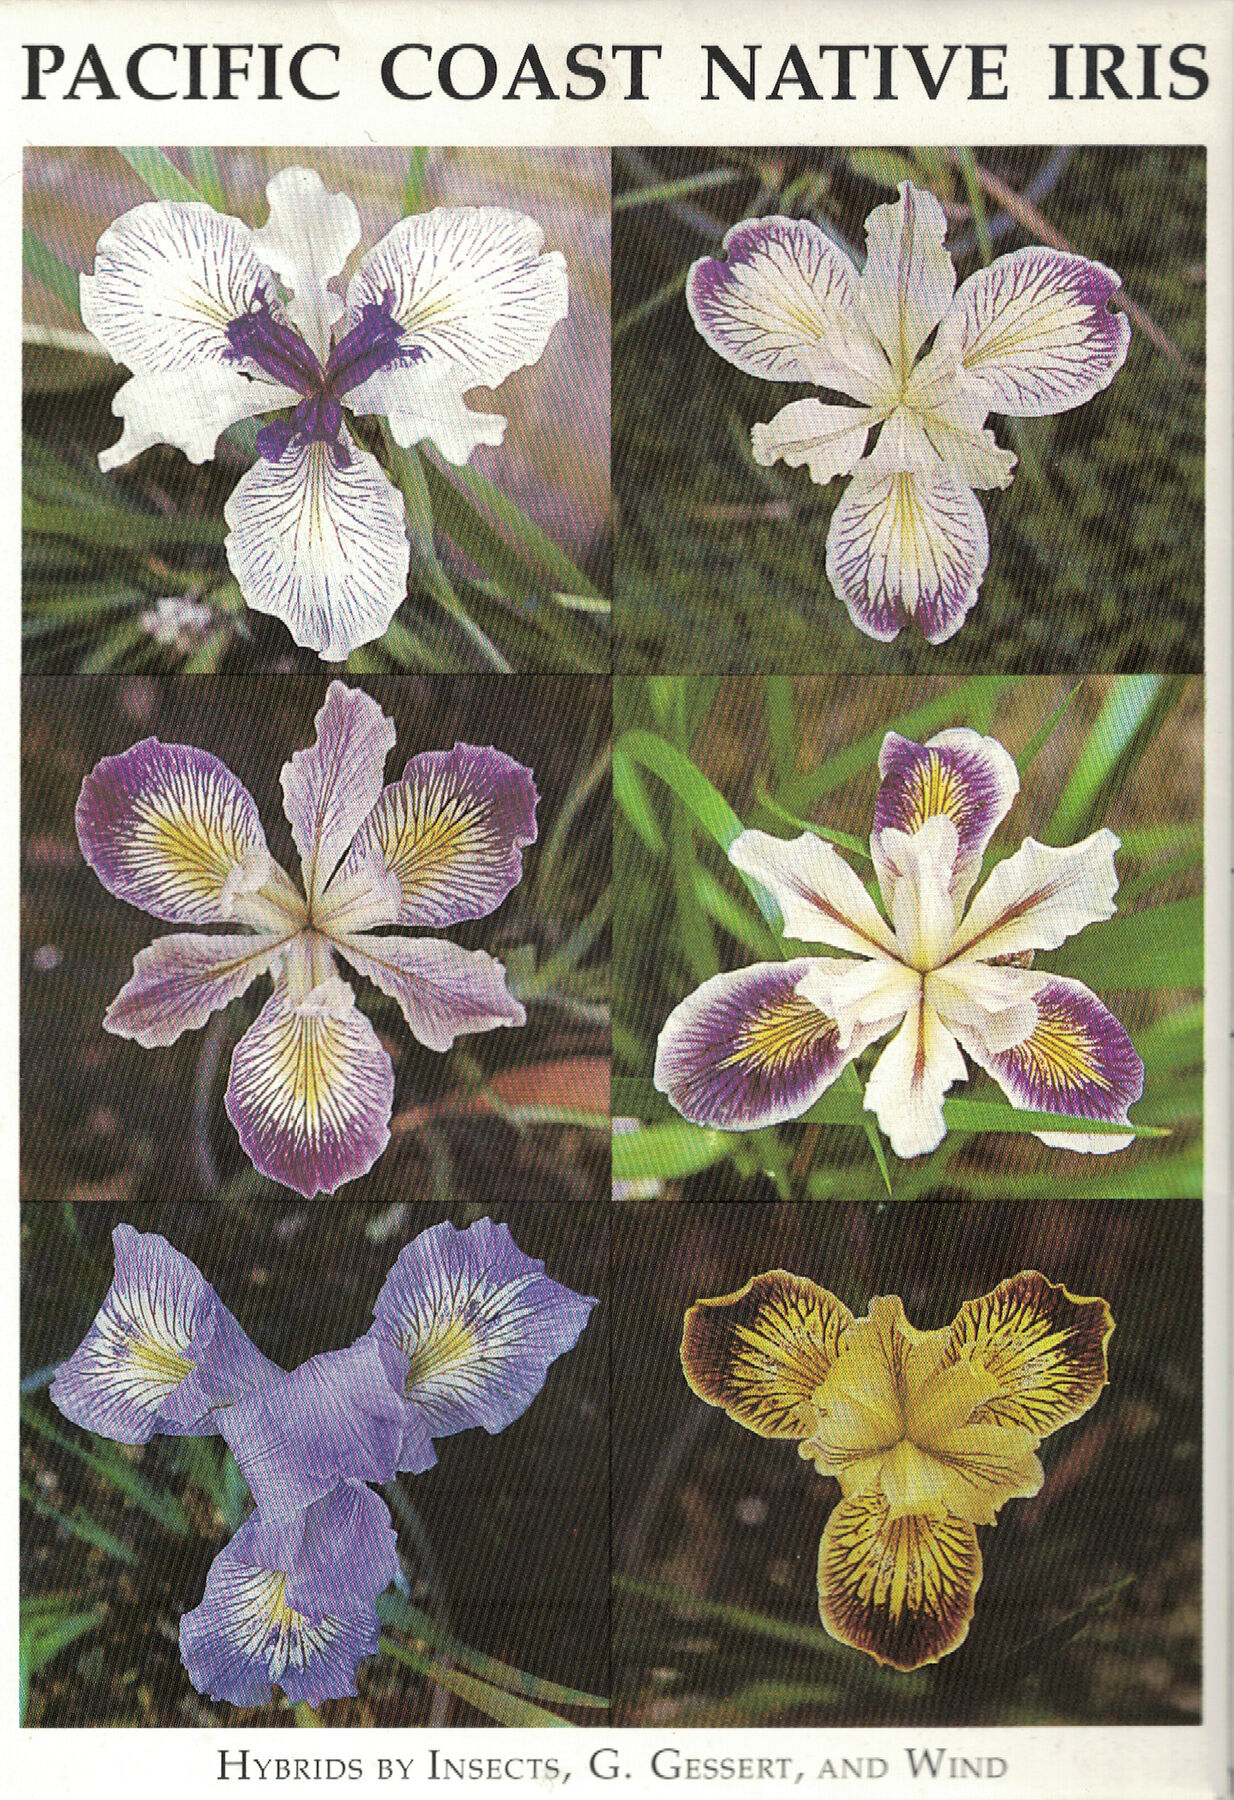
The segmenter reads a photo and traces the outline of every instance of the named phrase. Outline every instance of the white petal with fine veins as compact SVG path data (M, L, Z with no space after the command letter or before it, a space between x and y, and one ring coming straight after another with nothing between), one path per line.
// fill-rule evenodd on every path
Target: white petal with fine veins
M286 312L324 366L329 352L331 327L344 312L344 299L328 290L327 281L338 275L361 238L360 214L347 195L328 193L318 172L297 166L282 170L266 186L270 214L265 225L251 234L258 252L290 291Z
M317 651L324 660L344 660L357 646L381 638L406 594L410 549L404 528L404 502L371 455L360 450L343 434L350 457L348 468L337 468L329 444L296 442L276 461L263 458L240 480L223 513L231 529L226 545L228 561L249 606L282 618L297 643Z
M988 960L1029 950L1052 950L1089 924L1113 917L1118 880L1113 859L1121 841L1109 829L1100 830L1079 844L1063 848L1048 847L1029 837L1015 854L998 864L975 898L955 937L954 954Z
M861 955L898 954L894 939L858 877L831 845L810 832L788 841L755 829L742 832L728 849L731 864L769 889L781 910L784 935L812 943L821 943Z

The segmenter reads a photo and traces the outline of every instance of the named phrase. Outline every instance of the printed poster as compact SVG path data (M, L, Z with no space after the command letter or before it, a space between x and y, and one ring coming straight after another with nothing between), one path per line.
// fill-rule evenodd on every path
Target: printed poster
M10 984L3 1131L12 1409L7 1733L18 1792L692 1795L1214 1797L1228 1793L1231 13L1218 5L651 6L214 4L5 7L0 247L9 281L5 532Z

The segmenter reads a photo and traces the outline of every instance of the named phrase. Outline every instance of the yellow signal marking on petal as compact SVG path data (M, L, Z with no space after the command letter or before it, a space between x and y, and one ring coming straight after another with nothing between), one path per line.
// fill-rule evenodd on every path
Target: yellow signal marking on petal
M749 1063L773 1071L788 1069L829 1034L835 1035L836 1025L801 995L793 993L775 1002L742 1023L735 1035L733 1050L717 1065L722 1069Z
M410 899L444 875L466 850L469 838L483 823L483 802L463 792L451 792L438 783L402 789L382 818L380 842L383 858Z
M802 1439L816 1422L812 1403L835 1357L842 1333L851 1325L851 1314L836 1298L813 1283L781 1271L771 1271L752 1279L738 1294L697 1302L687 1313L681 1354L684 1373L692 1389L709 1404L720 1406L749 1429L764 1436Z
M1044 305L1030 288L1001 306L986 324L980 327L976 340L962 358L965 369L972 369L991 359L998 361L1039 356L1043 353L1057 352L1082 341L1078 334L1084 325L1087 310L1083 303L1068 296L1056 295Z
M929 750L925 762L914 763L910 772L908 789L905 797L906 809L905 829L911 834L932 817L947 816L958 824L962 822L970 804L969 793L952 765L946 762L937 751Z
M1034 1271L1026 1271L1004 1282L991 1293L962 1307L953 1325L947 1356L968 1359L984 1368L997 1383L997 1393L973 1414L974 1422L1008 1422L1022 1425L1043 1437L1076 1418L1094 1404L1107 1380L1106 1346L1115 1326L1110 1310L1103 1298L1078 1298Z
M168 863L188 886L203 896L214 896L222 889L235 866L242 861L249 847L223 819L198 812L177 811L171 814L151 808L139 808L139 821L134 835L136 852L160 863Z
M452 1317L439 1322L408 1351L409 1364L404 1391L410 1394L417 1388L457 1368L474 1357L479 1346L479 1335L464 1318Z
M314 1625L289 1605L286 1598L286 1574L280 1571L253 1570L241 1585L244 1633L236 1645L242 1653L262 1657L274 1681L290 1666L302 1668L316 1655L324 1652L339 1632L340 1623L327 1615Z
M1030 1079L1063 1096L1080 1083L1090 1084L1106 1092L1113 1092L1113 1085L1100 1063L1099 1050L1090 1032L1072 1016L1062 1010L1042 1011L1038 1023L1027 1040L1012 1052L1016 1061L1021 1063Z
M192 1372L196 1365L176 1348L149 1335L143 1334L130 1340L127 1349L128 1358L144 1378L156 1383L165 1384L170 1391Z

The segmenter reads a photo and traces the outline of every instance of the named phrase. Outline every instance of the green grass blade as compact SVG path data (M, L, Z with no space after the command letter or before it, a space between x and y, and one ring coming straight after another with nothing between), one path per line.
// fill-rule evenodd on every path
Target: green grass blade
M1204 986L1204 899L1201 894L1135 913L1124 913L1100 923L1052 953L1051 960L1059 972L1093 987L1099 993L1121 990Z
M1102 808L1101 797L1108 797L1120 763L1133 764L1136 754L1164 723L1164 714L1158 703L1164 693L1168 701L1165 711L1172 709L1175 696L1164 675L1121 676L1114 684L1091 729L1045 832L1047 842L1058 843L1072 842L1091 828Z
M201 198L216 210L225 213L229 210L214 148L202 146L187 146L180 150L188 166L190 176Z
M119 148L119 153L155 196L162 201L201 201L203 196L160 149L152 147Z
M482 474L468 467L456 468L433 454L425 458L437 516L443 528L454 538L456 528L463 527L467 518L499 539L546 588L599 599L605 598L565 552L509 498ZM446 510L440 502L443 493L453 496L453 504Z
M524 1698L458 1670L416 1654L387 1634L381 1636L381 1648L383 1652L464 1701L499 1724L514 1728L527 1727L572 1728L572 1722Z
M696 194L729 185L742 178L741 171L722 168L716 168L695 175L654 183L619 194L612 199L612 213L617 214L643 206L681 200Z
M743 830L742 822L710 781L681 752L655 733L636 727L624 733L615 745L615 754L624 756L648 769L659 777L685 805L706 833L725 851Z
M1060 1113L1017 1110L1004 1100L977 1100L958 1096L944 1101L944 1114L949 1130L1026 1134L1038 1131L1063 1132L1070 1130L1095 1135L1134 1135L1140 1138L1159 1138L1171 1136L1167 1128L1093 1120Z
M1016 766L1021 777L1026 773L1064 716L1070 709L1080 690L1078 683L1068 693L1058 707L1053 710L1016 759Z
M612 776L613 798L618 807L648 850L656 856L662 856L666 849L666 843L640 776L629 758L615 752L613 756Z
M819 798L876 765L887 730L892 730L913 739L949 724L969 724L974 714L988 714L1008 684L1002 677L973 677L911 709L847 747L791 783L778 797L781 804L800 812L806 812Z
M23 1481L19 1484L21 1497L37 1514L53 1521L70 1536L74 1537L129 1565L136 1565L138 1559L127 1544L93 1520L81 1508L69 1515L47 1502L30 1483Z
M54 1426L33 1404L22 1401L20 1411L22 1421L45 1438L76 1456L104 1481L109 1483L162 1526L179 1536L188 1536L190 1528L188 1517L173 1495L159 1492L125 1460L110 1444L104 1445L102 1440L93 1439L98 1448L88 1449Z
M696 1126L682 1120L615 1135L612 1147L612 1170L614 1180L635 1181L680 1179L712 1166L728 1157L738 1145L733 1134Z
M470 1646L428 1614L396 1594L386 1594L377 1601L378 1612L382 1622L428 1645L438 1653L464 1665L468 1670L494 1685L531 1698L562 1705L593 1709L607 1709L610 1703L606 1698L565 1686L515 1667Z

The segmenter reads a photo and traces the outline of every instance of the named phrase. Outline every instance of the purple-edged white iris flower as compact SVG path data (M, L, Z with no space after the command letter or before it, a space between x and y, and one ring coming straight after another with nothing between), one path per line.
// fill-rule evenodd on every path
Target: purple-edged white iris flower
M172 444L197 464L213 457L219 434L240 420L276 413L256 437L261 458L239 483L226 506L228 560L248 606L281 618L296 641L332 661L383 635L406 593L409 557L402 495L346 428L345 413L386 416L394 441L405 448L430 439L448 461L463 465L477 445L501 443L506 419L469 410L462 396L475 387L495 388L517 369L537 362L568 304L566 267L560 252L540 253L544 235L534 219L500 207L444 208L402 219L359 261L343 297L332 288L361 239L360 215L349 197L328 192L314 170L288 167L267 183L268 220L259 230L199 202L148 202L120 216L99 239L93 274L81 276L81 319L112 357L133 372L112 403L124 423L122 438L99 457L105 471L120 467L154 444Z
M847 397L851 405L798 398L753 431L753 457L759 465L807 466L814 483L853 476L829 524L827 575L859 631L888 642L912 619L932 644L954 636L976 601L990 552L986 521L974 490L1007 487L1016 461L984 426L991 412L1028 418L1057 414L1082 405L1108 385L1127 357L1131 325L1107 305L1122 283L1115 271L1081 256L1034 245L1000 257L956 287L956 271L944 244L947 219L936 197L904 181L898 201L875 208L866 221L867 259L861 272L823 230L806 220L778 216L739 222L724 237L724 259L703 258L690 268L686 297L695 325L712 348L743 371L766 380L809 384Z
M460 1231L443 1221L405 1246L380 1291L372 1328L346 1349L324 1352L289 1373L260 1355L193 1263L160 1236L116 1226L114 1282L82 1345L57 1371L50 1398L75 1424L121 1442L144 1443L154 1434L223 1435L247 1482L258 1508L213 1561L201 1603L181 1621L181 1658L197 1691L243 1707L264 1704L277 1683L290 1701L320 1702L356 1693L357 1664L379 1648L375 1600L399 1575L396 1537L385 1502L364 1483L422 1471L437 1461L432 1440L477 1425L495 1434L526 1411L545 1383L549 1365L576 1343L596 1302L547 1277L543 1264L520 1251L507 1228L485 1218Z
M254 799L220 759L194 747L147 739L99 763L84 782L75 815L82 853L111 894L175 924L226 926L222 933L182 932L158 939L135 957L133 975L106 1012L105 1028L147 1047L164 1047L242 994L259 975L271 974L275 991L235 1049L226 1095L226 1109L255 1168L306 1195L331 1191L369 1171L388 1143L394 1086L392 1061L339 972L337 957L396 1001L417 1041L444 1052L459 1034L524 1024L525 1009L508 991L500 962L446 940L383 933L387 927L443 927L492 914L522 877L522 849L535 841L537 795L531 771L497 749L464 744L411 757L400 780L383 787L383 768L396 736L394 724L370 696L334 681L316 718L316 742L293 755L281 772L284 805L300 860L301 887L271 858Z
M791 842L749 829L729 846L729 861L776 900L785 937L841 950L843 958L808 956L714 976L673 1010L658 1039L654 1084L689 1121L730 1130L750 1130L800 1117L866 1047L895 1032L870 1073L864 1099L898 1156L908 1158L934 1150L946 1132L942 1101L954 1082L967 1079L966 1057L993 1077L1015 1108L1123 1125L1143 1089L1144 1066L1121 1024L1085 985L1029 966L1036 951L1051 950L1087 925L1115 914L1117 836L1105 828L1070 848L1052 848L1029 838L973 894L987 846L1020 790L1016 764L998 741L958 727L918 745L890 731L884 739L870 848L884 912L834 847L809 831ZM1035 1133L1048 1146L1098 1153L1126 1148L1135 1135L1069 1128Z

